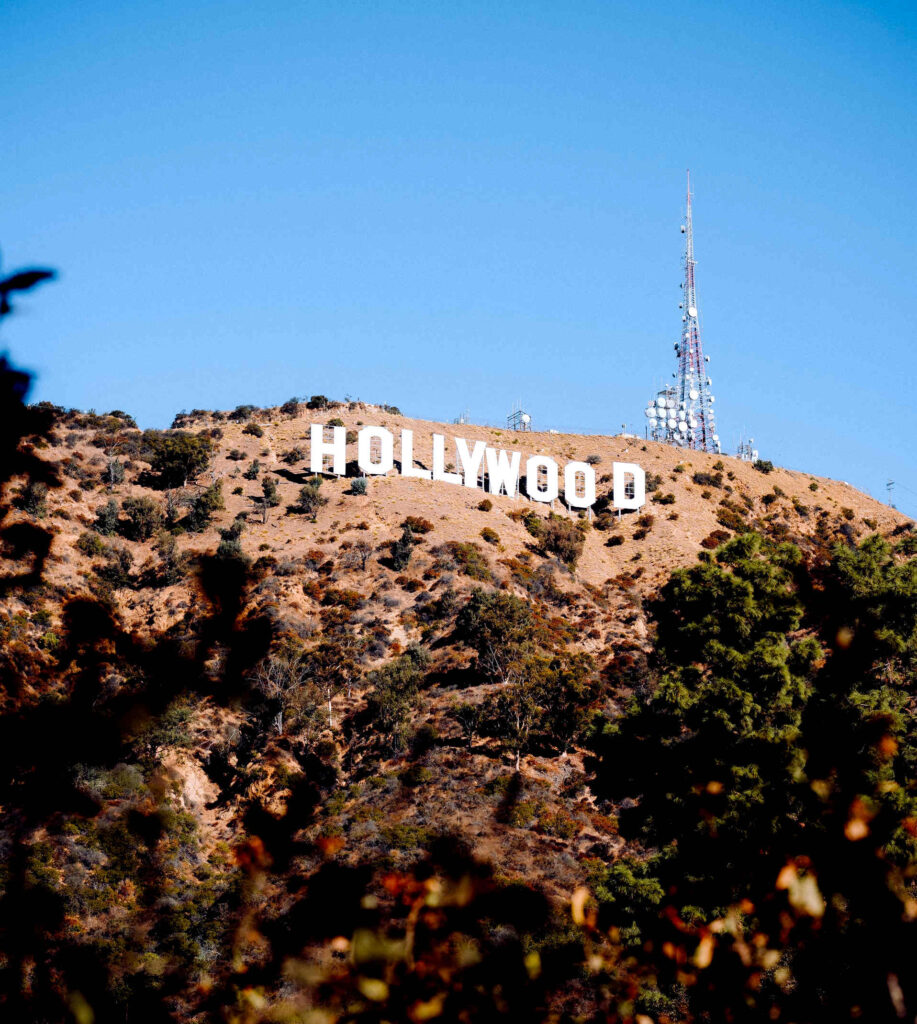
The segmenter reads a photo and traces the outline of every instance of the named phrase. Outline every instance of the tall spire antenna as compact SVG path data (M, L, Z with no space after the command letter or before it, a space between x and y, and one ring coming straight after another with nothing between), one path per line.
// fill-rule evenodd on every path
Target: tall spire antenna
M719 435L716 430L711 381L707 374L706 364L710 359L703 353L695 277L692 195L688 170L685 222L681 229L685 236L683 295L678 307L681 311L681 329L679 341L675 343L677 366L674 385L661 390L647 408L648 428L653 439L693 449L714 453L720 453Z

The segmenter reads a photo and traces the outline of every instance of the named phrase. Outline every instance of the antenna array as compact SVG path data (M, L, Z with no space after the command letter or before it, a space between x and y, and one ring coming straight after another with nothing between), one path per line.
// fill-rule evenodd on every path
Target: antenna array
M679 307L681 314L680 338L674 345L678 368L672 375L676 383L659 391L646 407L647 436L655 440L712 453L720 453L720 440L716 429L714 409L715 398L711 391L712 384L706 366L710 358L703 353L695 278L695 265L693 235L692 198L689 173L688 180L685 223L681 228L685 241L683 295Z

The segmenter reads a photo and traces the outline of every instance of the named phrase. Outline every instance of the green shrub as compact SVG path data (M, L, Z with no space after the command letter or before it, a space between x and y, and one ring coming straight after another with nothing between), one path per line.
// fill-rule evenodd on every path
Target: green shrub
M753 462L753 468L765 474L768 474L773 471L774 467L773 463L769 460L764 460L758 459Z
M500 538L496 531L489 527L486 527L481 530L480 535L485 542L494 545L499 544Z
M242 433L247 435L251 435L259 438L264 436L264 430L259 424L250 421L244 426Z

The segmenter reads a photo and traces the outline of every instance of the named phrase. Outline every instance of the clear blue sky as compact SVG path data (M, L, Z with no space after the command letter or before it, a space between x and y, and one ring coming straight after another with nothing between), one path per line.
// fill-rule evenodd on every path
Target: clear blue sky
M34 397L83 408L127 408L143 426L166 426L178 409L276 403L313 392L393 403L416 416L450 420L467 407L475 420L499 422L522 397L539 427L614 433L624 422L642 429L642 406L675 367L685 167L693 170L699 301L723 441L732 452L743 430L776 463L850 481L884 499L887 478L898 480L897 505L917 516L917 8L914 4L514 2L138 2L8 0L0 6L3 90L0 240L7 269L36 261L59 267L61 279L24 299L0 339L15 360L40 374Z

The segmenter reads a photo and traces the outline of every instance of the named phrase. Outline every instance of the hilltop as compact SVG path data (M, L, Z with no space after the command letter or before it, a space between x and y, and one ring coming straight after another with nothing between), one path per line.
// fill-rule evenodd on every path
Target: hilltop
M387 998L395 977L363 966L404 957L385 945L412 933L435 876L476 879L465 896L450 892L443 905L476 908L475 948L495 951L513 928L532 984L552 951L569 947L570 919L583 926L601 864L613 864L632 847L617 825L623 803L598 785L590 731L616 719L649 682L659 590L678 569L693 567L736 537L759 535L775 546L791 542L808 570L876 534L899 546L912 527L905 517L839 481L626 437L527 433L410 419L391 407L315 400L272 408L181 414L170 431L138 431L128 416L45 409L51 426L24 446L58 484L47 489L13 478L6 529L40 524L50 544L38 571L25 550L9 549L2 615L6 714L24 779L38 778L26 740L42 724L52 742L47 778L68 793L64 806L28 823L25 873L68 921L60 949L91 946L106 965L106 982L136 1009L146 992L164 1000L172 1019L208 1020L207 985L241 1000L236 1021L268 1019L272 1005L305 1013L321 982L328 1006L346 1006L352 971L365 1013ZM358 473L315 480L306 460L311 423L341 426L348 432L348 464L356 461L356 430L368 424L413 431L416 463L431 465L433 433L594 465L600 498L591 514L393 473L355 485ZM607 999L575 976L538 995L540 1014L586 1017ZM615 461L639 463L647 472L647 505L619 515L606 500ZM405 1003L416 1021L440 1015L427 990ZM186 446L187 476L175 471L175 446ZM438 952L458 972L461 955ZM522 692L528 673L541 689Z

